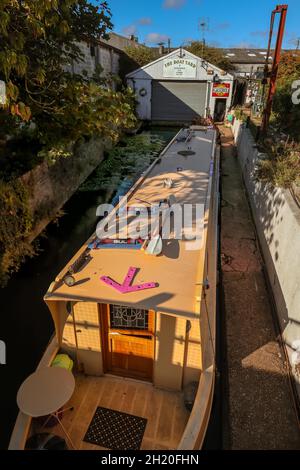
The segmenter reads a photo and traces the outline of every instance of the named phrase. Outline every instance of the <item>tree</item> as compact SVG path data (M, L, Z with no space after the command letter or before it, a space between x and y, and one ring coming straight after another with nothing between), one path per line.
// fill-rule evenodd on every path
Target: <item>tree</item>
M137 67L141 67L157 59L159 56L158 52L154 49L141 45L136 47L132 46L125 49L125 52L130 59L134 62Z
M87 115L80 120L74 119L78 124L84 124L85 117L90 124L89 132L100 130L110 132L117 123L107 113L113 109L102 107L100 113L93 100L96 95L103 98L107 105L123 104L123 97L109 90L91 88L86 77L70 75L65 68L73 61L80 61L82 57L77 43L81 41L93 43L97 38L106 37L106 32L112 28L110 10L106 1L95 1L93 5L87 0L0 0L0 78L6 82L7 100L2 113L10 114L16 117L16 129L20 120L27 122L31 120L36 126L36 134L43 144L51 145L51 140L56 142L59 136L69 139L68 132L79 137L87 131L87 124L81 128L66 125L78 111L78 105L81 112L85 111ZM126 113L119 113L117 120L122 125L121 115ZM1 123L6 120L0 116ZM91 119L95 124L94 128Z
M131 46L124 49L124 54L122 54L120 64L120 75L124 82L125 82L126 73L127 74L155 60L159 57L157 52L155 50L142 45L134 45L136 46Z
M278 84L280 85L284 84L288 80L295 80L299 79L300 75L300 51L287 51L282 54L279 65L278 74Z
M292 85L295 80L299 80L300 74L300 52L290 51L292 52L287 52L282 55L279 66L278 75L277 87L273 103L273 121L282 131L286 132L296 140L299 141L300 139L299 131L300 127L300 106L292 102Z
M212 47L205 45L200 41L192 41L186 49L190 52L225 71L235 70L233 64L226 58L224 56L221 50L217 48Z
M59 96L67 78L67 73L62 69L73 60L81 60L80 52L75 43L86 37L89 41L105 35L107 29L111 28L111 15L106 2L97 2L98 6L91 5L85 0L25 0L21 2L14 0L0 0L0 42L1 46L0 59L0 78L7 83L7 108L12 114L20 116L25 121L29 120L32 112L44 111L49 114L54 108L55 102Z
M98 76L89 81L86 76L70 74L66 68L73 61L78 62L82 58L78 43L84 41L92 44L97 39L106 37L106 32L112 28L110 10L106 1L94 0L93 5L87 0L0 0L0 79L6 83L7 96L6 103L0 107L0 158L10 162L9 171L3 172L3 164L0 168L0 284L7 281L9 275L18 269L25 256L32 255L34 251L28 239L34 223L29 205L29 196L27 190L18 179L18 166L12 144L18 144L19 152L24 161L24 141L33 153L38 153L38 163L42 157L54 159L72 154L72 145L80 139L96 136L103 136L108 140L114 141L118 138L120 129L132 127L135 122L133 92L128 89L116 92ZM29 137L35 145L28 145ZM10 139L6 138L9 133Z

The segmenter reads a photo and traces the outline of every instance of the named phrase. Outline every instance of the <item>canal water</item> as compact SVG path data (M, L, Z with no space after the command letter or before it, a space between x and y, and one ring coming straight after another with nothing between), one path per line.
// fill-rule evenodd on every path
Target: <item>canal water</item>
M13 276L6 287L0 290L0 339L6 343L7 351L6 365L0 365L1 390L0 413L0 448L6 450L18 411L16 403L17 390L24 379L35 370L54 330L53 324L48 310L43 301L43 297L53 279L67 263L74 254L92 234L97 224L96 209L100 203L115 201L119 195L125 194L139 176L177 132L175 128L153 128L138 135L126 138L112 151L74 195L63 208L64 214L56 223L51 223L43 236L39 238L39 254L25 263L17 274Z

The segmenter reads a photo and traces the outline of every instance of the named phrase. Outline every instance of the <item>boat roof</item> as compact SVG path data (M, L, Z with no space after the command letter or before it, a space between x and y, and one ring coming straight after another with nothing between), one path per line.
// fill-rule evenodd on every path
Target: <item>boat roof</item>
M191 245L194 241L172 239L163 241L162 253L158 256L148 255L142 249L120 248L91 249L89 261L74 275L75 285L69 288L62 280L72 263L76 261L95 240L95 233L82 247L50 286L45 298L46 302L62 300L82 301L121 305L179 315L192 318L200 314L199 299L202 289L205 254L205 244L200 248L191 250ZM216 130L191 125L190 141L186 142L182 138L188 130L181 130L162 153L125 196L128 206L138 207L145 201L149 204L156 205L174 195L178 204L202 204L205 208L202 222L205 232L207 225L208 213L216 140ZM101 276L107 276L122 285L130 266L138 269L133 285L152 282L157 284L155 288L133 292L121 293L101 280ZM186 156L177 153L191 148L194 154ZM120 210L125 199L123 198L114 211ZM165 185L167 179L172 179L172 186Z

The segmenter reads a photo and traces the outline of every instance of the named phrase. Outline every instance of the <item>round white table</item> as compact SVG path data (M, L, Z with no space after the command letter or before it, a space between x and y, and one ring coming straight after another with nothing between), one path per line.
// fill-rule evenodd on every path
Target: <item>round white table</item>
M18 391L17 398L17 403L20 410L25 414L34 418L50 415L54 417L60 425L71 444L74 449L74 446L59 417L58 411L69 401L73 394L75 387L75 380L73 374L68 370L58 367L44 367L39 369L25 380Z

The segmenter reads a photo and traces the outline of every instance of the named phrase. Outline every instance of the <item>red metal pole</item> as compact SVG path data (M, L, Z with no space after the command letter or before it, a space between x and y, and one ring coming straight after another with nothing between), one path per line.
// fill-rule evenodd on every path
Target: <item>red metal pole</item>
M276 13L280 13L280 21L278 30L277 37L276 45L274 55L272 68L270 76L270 82L268 96L264 113L262 127L262 131L265 132L267 131L271 114L273 101L276 90L276 84L280 59L281 52L284 33L287 13L288 5L277 5L276 9L272 13L271 26L269 42L268 49L268 53L267 62L270 53L270 49L272 36L273 25L274 21L274 17Z

